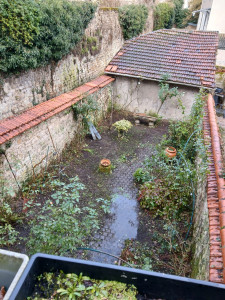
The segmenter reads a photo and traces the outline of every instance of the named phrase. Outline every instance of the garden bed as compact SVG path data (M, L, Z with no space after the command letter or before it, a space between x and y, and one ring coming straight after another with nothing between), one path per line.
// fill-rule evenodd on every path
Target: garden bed
M35 176L25 183L23 190L23 197L15 199L14 205L19 215L17 220L12 221L17 234L5 248L25 253L32 254L39 252L62 255L70 257L82 258L105 263L129 265L138 268L185 276L190 275L189 250L181 252L176 251L177 237L174 245L174 236L178 236L182 245L189 229L190 211L190 206L176 222L176 230L169 228L165 221L164 215L155 215L147 209L140 207L140 203L137 201L140 185L135 182L133 175L138 168L143 167L143 163L146 159L150 160L162 138L168 131L168 122L161 121L154 129L144 125L134 126L135 120L132 114L124 112L115 112L97 126L103 139L94 142L89 135L83 140L79 138L75 139L50 167L39 176ZM113 122L126 119L132 122L133 126L124 137L118 137L116 130L112 126ZM100 161L105 158L111 160L111 173L107 174L99 172ZM180 264L181 255L185 256ZM22 207L26 201L26 208ZM183 268L176 268L181 264Z

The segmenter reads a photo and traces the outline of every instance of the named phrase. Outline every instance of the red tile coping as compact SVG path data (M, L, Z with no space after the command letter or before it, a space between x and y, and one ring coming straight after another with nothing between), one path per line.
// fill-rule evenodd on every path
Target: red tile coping
M225 283L225 180L219 176L223 173L223 166L221 149L220 144L219 131L216 119L216 115L214 105L214 101L212 95L209 95L203 121L204 129L204 139L210 153L209 158L209 169L210 173L207 177L207 197L209 216L209 225L210 247L210 263L209 280L218 283Z
M66 109L80 100L84 98L84 97L97 91L110 83L116 79L109 76L103 75L69 92L61 95L49 100L29 109L21 114L20 115L1 120L0 123L0 145L8 141L14 137L35 126L42 122Z

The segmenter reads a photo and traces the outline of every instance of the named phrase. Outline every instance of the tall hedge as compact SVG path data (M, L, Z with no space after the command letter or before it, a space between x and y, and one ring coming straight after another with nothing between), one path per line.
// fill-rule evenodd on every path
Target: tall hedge
M148 15L148 10L146 6L144 5L126 5L128 6L123 6L119 8L119 20L122 30L124 39L130 39L141 34L144 29Z
M172 28L173 24L174 24L175 16L174 6L170 3L160 3L155 7L154 14L154 30L157 30L163 28L169 29Z
M92 18L97 6L89 2L71 2L67 0L1 0L0 5L0 71L7 73L18 72L47 64L52 60L57 61L70 52L75 45L80 41L88 24Z

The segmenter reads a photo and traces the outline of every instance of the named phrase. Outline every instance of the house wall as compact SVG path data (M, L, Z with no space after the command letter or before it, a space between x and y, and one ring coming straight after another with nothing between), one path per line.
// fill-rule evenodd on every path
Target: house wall
M197 30L207 30L208 23L210 15L210 11L202 11L204 12L200 12L199 15L197 27ZM202 2L201 9L210 9L212 5L213 1L214 0L203 0Z
M216 65L219 66L225 67L225 49L219 49L217 50Z
M7 148L5 144L6 154L19 183L21 185L23 181L30 177L33 173L33 166L36 175L42 170L61 153L65 146L71 142L75 138L76 134L80 134L82 130L82 126L80 121L75 121L72 109L71 108L61 112L36 126L15 137L10 140L9 148ZM0 155L0 189L4 185L6 189L14 193L18 191L18 187L13 176L7 161L4 155ZM100 105L100 109L97 114L94 115L94 119L96 120L104 116L111 100L111 83L92 95Z
M133 112L148 113L157 113L161 103L158 96L159 90L158 82L144 80L140 81L137 79L126 77L116 76L116 80L113 84L113 88L114 100L121 108L126 109ZM183 118L182 110L177 100L172 98L173 99L167 99L162 106L159 112L159 115L166 119L170 119L177 120ZM182 99L182 103L185 107L185 115L189 114L196 94L199 90L199 88L180 86L178 84L179 92L184 93Z
M225 5L225 1L223 0L214 0L212 4L211 9L210 15L208 23L207 30L218 31L220 32L218 33L225 33L225 24L224 19Z

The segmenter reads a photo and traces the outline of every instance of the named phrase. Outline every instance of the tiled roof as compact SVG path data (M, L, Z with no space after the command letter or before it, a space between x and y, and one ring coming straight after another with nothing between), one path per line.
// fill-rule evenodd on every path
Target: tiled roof
M198 86L215 87L215 68L216 54L218 43L218 33L206 31L190 31L169 29L162 29L132 39L126 42L123 47L112 60L104 71L109 74L118 74L155 80L159 80L163 74L169 74L169 81L176 82L181 84Z
M35 126L56 114L57 114L66 109L88 95L93 93L107 85L115 80L107 75L103 75L69 92L42 103L28 110L17 116L11 117L0 121L0 145L8 141L14 137Z

